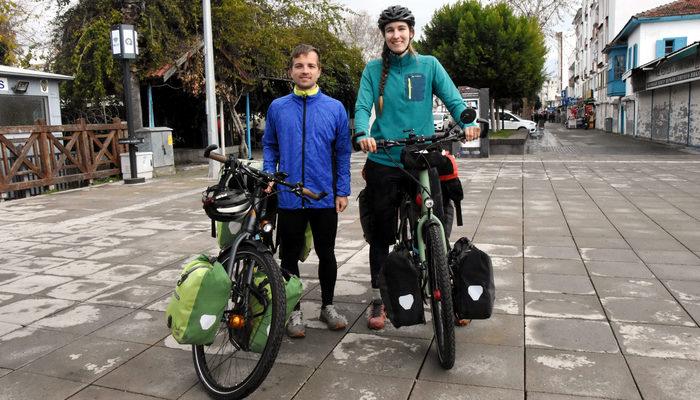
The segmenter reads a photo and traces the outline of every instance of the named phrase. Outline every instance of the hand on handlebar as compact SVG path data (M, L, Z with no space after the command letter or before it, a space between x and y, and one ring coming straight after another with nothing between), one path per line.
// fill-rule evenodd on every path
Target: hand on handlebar
M368 152L375 153L377 150L377 145L375 139L370 137L368 137L358 141L358 143L362 151L366 153Z
M264 189L264 192L270 194L268 193L272 193L273 189L273 188L275 184L274 182L269 182L267 188Z
M465 126L464 128L464 132L465 138L467 141L471 141L476 139L480 137L481 130L480 126L476 125L478 126Z

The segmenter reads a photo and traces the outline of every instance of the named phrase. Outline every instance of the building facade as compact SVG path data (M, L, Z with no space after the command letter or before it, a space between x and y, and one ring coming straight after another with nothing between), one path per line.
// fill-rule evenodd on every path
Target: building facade
M59 87L59 82L66 80L73 80L71 76L48 73L0 65L0 126L32 125L38 120L43 120L50 125L61 125L61 118Z

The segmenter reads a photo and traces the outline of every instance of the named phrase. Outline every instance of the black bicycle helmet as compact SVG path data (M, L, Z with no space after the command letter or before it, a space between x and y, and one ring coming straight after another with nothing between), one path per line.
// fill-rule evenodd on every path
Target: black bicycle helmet
M241 220L249 212L251 205L245 191L237 189L228 189L223 191L219 191L217 186L209 189L203 194L203 207L207 215L213 220L223 222L228 222Z
M408 8L402 6L397 5L389 7L382 12L378 20L378 25L379 29L383 32L386 25L392 22L402 21L407 23L411 27L415 27L415 18L412 13Z

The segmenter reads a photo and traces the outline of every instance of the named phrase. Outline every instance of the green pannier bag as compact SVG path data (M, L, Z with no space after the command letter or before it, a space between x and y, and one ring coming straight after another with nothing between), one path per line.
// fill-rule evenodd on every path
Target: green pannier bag
M231 281L228 274L219 262L212 264L207 256L201 255L194 260L185 265L166 311L167 324L175 340L180 344L207 345L212 343L220 326L222 316L229 299L231 290Z
M249 345L251 352L261 353L264 349L268 339L272 314L272 309L271 305L272 297L269 282L265 273L258 270L253 276L254 287L267 299L269 306L265 309L255 296L250 296L249 304L252 317ZM285 321L287 321L291 313L300 299L303 292L303 286L299 277L293 275L285 277L286 309Z

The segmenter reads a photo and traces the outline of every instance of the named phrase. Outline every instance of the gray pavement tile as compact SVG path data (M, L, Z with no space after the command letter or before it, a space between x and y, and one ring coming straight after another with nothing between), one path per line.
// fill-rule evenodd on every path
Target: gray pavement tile
M530 400L607 400L610 398L592 397L588 397L576 396L557 394L528 391L527 394L527 399Z
M625 278L602 277L592 276L592 280L599 297L630 297L651 298L669 300L674 300L666 289L657 279Z
M371 282L369 281L362 282L356 281L337 280L336 283L334 293L334 302L342 302L363 303L367 304L372 300L371 293ZM321 289L320 285L312 290L303 297L304 300L321 300Z
M655 325L629 324L614 322L613 327L621 345L623 352L630 355L659 358L673 358L700 361L700 328L694 327L687 327Z
M145 253L129 258L128 264L146 265L158 268L168 266L175 268L181 269L185 259L192 256L191 254L175 252L154 251L150 250Z
M63 284L72 280L72 278L49 275L40 275L30 275L0 286L0 291L5 293L26 294L36 294L50 288Z
M494 282L495 286L498 290L513 291L523 291L523 273L504 272L494 271Z
M340 341L344 338L345 331L331 331L327 329L320 329L306 328L306 337L301 339L292 339L284 335L279 353L275 362L317 368ZM166 338L166 341L171 338Z
M441 382L434 382L417 380L409 398L409 399L416 400L434 399L435 400L524 400L524 391L517 390L452 384L448 384Z
M62 379L19 371L15 371L0 378L0 397L4 400L32 400L36 399L47 400L63 400L77 392L84 387L84 383L75 382Z
M675 251L653 250L638 250L637 253L642 260L648 264L679 264L693 266L700 270L700 257L689 251Z
M122 265L117 265L107 268L88 276L87 279L100 280L107 280L115 282L129 282L143 275L147 274L155 269L155 267L145 265L126 264Z
M571 232L569 228L563 225L555 226L544 226L535 224L533 225L526 225L524 229L524 236L570 236Z
M173 292L171 292L166 294L155 301L143 307L143 309L151 311L155 311L164 313L166 310L172 297Z
M507 245L522 244L522 234L500 234L496 232L490 231L486 231L482 232L481 230L473 236L474 240L475 243L486 243L500 245ZM469 233L463 234L459 234L454 229L451 235L451 239L455 240L459 237L465 236L470 238L472 237Z
M22 328L22 325L5 323L4 322L0 322L0 337L6 334L19 329Z
M337 277L338 280L352 281L357 282L369 282L371 279L369 265L366 261L358 263L359 262L347 262L338 268Z
M497 273L516 273L522 276L523 270L523 258L517 257L518 258L498 257L491 257L492 264L493 270Z
M262 384L252 393L245 399L258 400L277 399L281 400L286 399L292 399L294 396L308 380L314 372L314 369L300 366L295 366L278 363L275 363ZM200 383L196 384L180 398L177 400L209 400L210 398Z
M527 391L541 392L596 397L604 397L618 399L640 399L636 386L621 354L606 354L537 349L532 349L527 351L526 370Z
M587 272L583 262L580 260L565 260L542 258L524 258L524 272L528 273L549 274L574 275L587 275Z
M191 352L187 352L178 350L159 347L152 347L127 362L101 378L95 383L98 385L142 394L171 399L177 398L187 391L198 381L194 370Z
M417 375L430 344L428 340L412 338L396 337L349 333L333 348L329 356L321 365L321 369L333 369L339 371L360 372L402 378L413 378Z
M496 313L518 315L523 315L523 292L513 291L507 291L497 288L496 297L494 301L494 308L493 312Z
M83 301L98 295L121 284L120 282L114 282L105 280L85 279L77 279L56 287L46 293L46 295L55 298L68 300Z
M699 281L700 281L700 266L669 264L649 264L648 267L654 273L658 279L665 280Z
M65 345L75 340L78 336L68 333L25 327L4 335L0 339L0 367L16 369Z
M633 374L645 399L685 400L697 398L700 391L700 362L671 359L654 359L642 357L628 357L628 363Z
M571 318L591 320L605 320L605 315L596 296L559 294L549 293L535 293L525 292L525 315L530 316L550 318Z
M677 298L683 302L700 302L700 283L693 281L687 281L669 280L665 282L667 287L673 294Z
M627 240L631 246L640 254L641 252L654 250L657 251L683 251L687 250L682 244L673 238L663 239L630 238Z
M30 363L21 369L26 372L32 372L69 380L90 383L121 365L146 349L147 346L108 339L95 337L85 337Z
M99 252L103 250L103 248L96 246L75 246L73 247L63 247L59 250L51 252L51 256L57 257L73 259L80 259L87 258L91 255L95 253Z
M477 242L474 243L477 247L491 256L510 257L523 257L522 248L519 240L517 245L509 245L493 244Z
M558 247L574 247L575 249L575 244L571 236L558 236L524 235L524 243L527 250L527 246L535 246Z
M79 304L53 315L34 322L31 326L68 332L83 335L90 333L115 320L120 318L133 310L132 309L101 305Z
M622 249L629 249L630 247L626 240L618 237L583 236L579 235L574 237L577 247L582 248L599 248Z
M408 398L414 380L402 378L381 376L349 371L343 372L342 379L338 379L338 371L321 368L315 372L295 397L295 399L359 400L370 399L402 400Z
M523 317L519 315L494 314L489 319L483 320L472 320L468 326L464 327L455 327L455 338L458 343L479 343L491 345L500 345L522 347L524 343L523 334L523 328L524 324Z
M131 313L111 323L92 333L91 336L95 336L145 344L152 345L162 341L166 337L171 333L167 326L164 312L143 310L136 310L128 309Z
M536 246L526 246L524 250L524 256L527 258L537 258L556 259L579 260L581 259L578 251L574 245L567 247Z
M605 321L598 321L571 319L541 318L534 317L525 317L525 344L529 347L547 348L585 352L618 353L619 349L609 324Z
M602 297L600 300L611 321L648 323L657 324L691 326L697 326L675 300L625 297Z
M2 377L14 371L10 369L0 368L0 377Z
M34 273L40 273L52 268L65 264L73 260L70 259L53 257L41 257L39 256L15 262L9 262L3 265L4 269L21 272Z
M95 273L110 266L112 264L88 260L72 260L65 264L49 269L44 272L47 274L54 275L78 277L84 277Z
M26 325L64 309L70 307L74 302L66 300L42 298L25 298L17 301L8 303L0 306L0 322L12 323L15 324Z
M482 344L464 343L458 343L456 350L456 359L454 367L449 370L444 370L439 364L438 357L433 345L427 356L424 367L422 368L418 379L428 381L511 389L524 390L524 370L523 351L522 347L500 346L494 346Z
M580 248L581 258L585 261L607 261L630 262L639 262L640 260L632 250L626 249L591 248Z
M4 285L22 278L26 277L30 275L27 273L18 272L14 271L0 271L0 288Z
M102 262L108 262L112 264L132 264L131 260L139 255L147 254L147 250L144 249L132 248L122 246L115 248L105 248L87 257L90 260Z
M175 268L166 268L158 270L154 272L143 278L144 282L154 285L166 286L172 288L174 288L182 272L182 268L179 267Z
M640 278L654 278L654 276L644 264L640 262L619 262L597 261L586 261L585 264L591 276L619 277Z
M88 300L91 303L106 304L120 307L139 308L171 292L172 288L161 286L130 283L115 287L103 293Z
M591 295L596 294L588 276L573 275L539 274L527 273L524 275L525 287L525 291L530 292L557 293L570 294Z
M157 398L150 396L145 396L140 394L96 386L88 386L70 398L70 400L156 400Z

